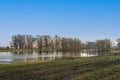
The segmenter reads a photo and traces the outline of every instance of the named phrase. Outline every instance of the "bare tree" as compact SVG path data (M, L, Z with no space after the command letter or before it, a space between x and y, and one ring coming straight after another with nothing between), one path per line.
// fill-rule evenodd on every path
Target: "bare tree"
M16 35L12 36L12 40L11 47L15 47L15 49L18 49L18 40L16 36L14 36Z
M40 36L38 35L36 39L38 48L41 52L42 51L43 45L43 41L42 36Z
M17 34L19 35L14 35L12 38L12 43L16 50L17 49L33 49L33 46L36 44L37 47L35 48L37 48L41 51L55 51L60 52L58 51L69 52L75 52L73 51L77 52L79 51L84 47L81 47L82 43L79 39L73 38L62 38L56 35L55 37L54 35L54 38L48 35L41 35L43 36L37 35L39 36L34 37L31 35L23 35Z
M120 39L118 37L117 41L117 45L120 50Z
M102 52L109 51L111 47L111 40L109 39L106 39L102 40L97 40L96 43L97 48L101 50Z

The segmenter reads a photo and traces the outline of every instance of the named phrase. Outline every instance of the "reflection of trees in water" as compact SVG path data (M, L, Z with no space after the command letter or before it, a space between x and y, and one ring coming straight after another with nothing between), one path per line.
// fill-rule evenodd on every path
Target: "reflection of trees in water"
M76 58L81 56L80 53L81 52L64 52L62 53L63 57L61 58Z
M12 52L14 55L19 54L26 54L23 52L16 51L18 52Z
M19 54L23 54L21 55L26 54L33 54L33 51L18 51L16 52L12 52L14 55Z
M72 59L80 57L88 57L95 56L99 56L108 55L106 53L101 51L101 50L90 49L88 50L89 49L85 49L80 52L43 52L39 51L35 52L31 51L27 52L23 51L25 52L13 52L14 59L16 59L16 62L18 58L18 61L23 61L38 60L46 60L61 59Z
M32 54L33 54L33 51L30 51L28 52L25 53Z
M107 52L104 50L92 49L88 49L86 50L85 50L81 53L88 53L88 55L94 55L103 56L107 55Z
M36 53L41 54L42 52L43 51L40 50L36 51Z
M104 56L109 54L105 51L103 50L98 50L99 57L100 56Z

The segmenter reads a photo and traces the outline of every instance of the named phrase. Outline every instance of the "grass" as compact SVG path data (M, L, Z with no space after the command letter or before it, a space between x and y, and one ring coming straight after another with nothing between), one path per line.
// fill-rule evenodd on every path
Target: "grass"
M27 62L19 63L5 64L1 64L0 67L0 80L120 80L120 56L103 56L99 57L83 58L82 58L66 60L61 60L43 61L39 61Z
M110 53L110 55L120 55L120 50L112 50L108 53Z
M39 49L0 49L0 52L28 52L35 51L39 51ZM52 52L52 50L43 50L40 52L48 52L46 51Z
M33 51L32 49L0 49L0 52L17 52L17 51L21 52L26 51L26 52Z

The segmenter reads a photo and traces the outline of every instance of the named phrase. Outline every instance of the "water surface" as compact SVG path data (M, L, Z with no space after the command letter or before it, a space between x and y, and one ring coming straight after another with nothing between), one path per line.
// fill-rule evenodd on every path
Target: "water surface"
M47 60L62 59L73 58L86 57L99 56L99 54L94 52L88 53L84 52L76 53L69 53L55 52L44 52L40 53L36 52L0 52L0 63L5 63L3 64L8 63L19 62L23 62L37 60Z

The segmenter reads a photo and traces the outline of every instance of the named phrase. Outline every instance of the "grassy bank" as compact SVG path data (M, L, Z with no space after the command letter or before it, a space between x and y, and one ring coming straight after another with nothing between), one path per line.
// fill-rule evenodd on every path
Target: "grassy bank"
M120 50L112 50L108 53L111 55L120 55Z
M42 61L44 62L39 61L29 62L21 63L3 64L0 65L0 80L120 80L120 56L107 56L103 57L99 57L83 58L67 60L63 60L47 61Z
M19 52L28 51L26 52L30 51L34 51L30 49L0 49L0 52L14 52L21 51Z
M37 51L41 51L38 49L0 49L0 52L24 52ZM40 52L48 52L46 51L51 52L52 52L52 50L43 50Z

